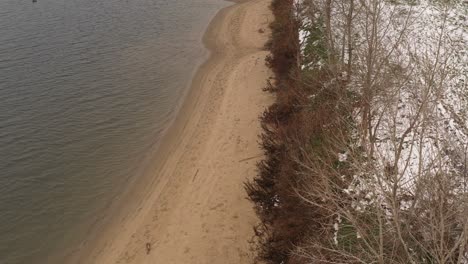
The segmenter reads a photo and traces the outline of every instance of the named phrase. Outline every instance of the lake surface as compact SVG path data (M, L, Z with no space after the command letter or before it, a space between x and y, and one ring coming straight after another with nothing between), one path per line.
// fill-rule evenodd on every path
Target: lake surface
M114 197L140 174L150 153L153 153L164 130L173 119L187 90L194 70L208 55L201 42L202 35L207 25L216 12L228 3L220 0L39 0L35 2L22 0L1 0L0 5L0 264L34 264L45 263L47 257L77 245L86 238L86 234L79 231L89 227L105 210Z

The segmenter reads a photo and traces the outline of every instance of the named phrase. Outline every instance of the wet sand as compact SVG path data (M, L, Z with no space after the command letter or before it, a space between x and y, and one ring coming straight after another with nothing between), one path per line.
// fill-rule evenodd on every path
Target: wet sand
M151 178L140 183L119 202L126 203L126 199L132 199L131 206L112 216L112 221L95 241L85 246L74 258L73 263L102 264L129 263L204 263L250 263L254 257L248 241L253 237L253 227L257 220L251 204L247 199L243 184L256 175L256 164L262 156L257 137L261 133L259 117L268 105L273 102L272 96L262 90L271 74L264 62L268 52L263 49L269 33L268 24L273 20L269 8L270 0L250 0L239 2L220 11L211 23L204 37L204 43L211 52L209 60L201 65L194 77L191 89L177 117L159 149L159 155L155 162L155 170Z

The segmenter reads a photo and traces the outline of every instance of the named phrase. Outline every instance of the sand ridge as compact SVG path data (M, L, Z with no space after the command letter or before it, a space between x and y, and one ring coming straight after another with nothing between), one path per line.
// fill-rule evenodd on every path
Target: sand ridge
M162 151L165 155L154 177L158 180L150 184L151 189L138 205L138 209L121 219L109 235L100 239L100 243L85 257L81 257L78 263L112 264L117 263L176 263L251 263L253 258L248 241L253 237L253 227L257 220L243 187L244 182L256 175L256 162L263 156L258 144L258 136L261 132L259 117L268 105L273 102L272 96L262 90L271 74L264 62L268 52L263 49L269 34L268 26L273 17L269 8L270 0L251 0L237 3L220 11L210 25L204 39L205 45L210 49L212 54L209 60L201 66L194 78L191 90L178 118L169 132L169 136Z

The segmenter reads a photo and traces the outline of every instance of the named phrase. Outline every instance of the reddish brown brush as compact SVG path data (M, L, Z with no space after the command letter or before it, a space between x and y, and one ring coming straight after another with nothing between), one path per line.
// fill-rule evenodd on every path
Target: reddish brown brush
M324 89L323 84L332 77L326 70L317 72L306 81L302 79L298 62L299 51L298 34L298 25L293 14L293 0L275 0L272 4L272 9L276 19L271 25L272 35L267 47L271 53L267 61L268 66L272 69L275 75L275 81L267 91L276 91L276 102L266 111L261 119L263 130L261 137L261 142L266 158L258 164L259 174L254 180L246 184L246 188L249 198L254 202L256 210L263 224L255 228L258 241L258 260L267 263L302 263L306 260L291 256L291 252L310 234L321 229L323 215L320 210L307 204L297 195L296 190L302 185L301 178L298 174L300 170L297 160L303 159L303 152L328 153L332 145L328 141L340 127L341 114L337 109L337 105L344 95L337 86ZM309 96L317 93L316 102L312 103ZM321 151L326 147L328 151Z

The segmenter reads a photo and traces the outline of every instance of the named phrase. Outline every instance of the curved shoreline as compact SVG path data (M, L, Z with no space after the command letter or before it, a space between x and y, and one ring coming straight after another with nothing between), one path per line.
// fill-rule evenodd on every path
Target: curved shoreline
M253 236L252 227L256 220L250 203L245 199L244 182L255 175L256 165L261 152L257 143L260 127L258 118L272 100L271 96L261 91L270 73L263 62L268 53L262 49L269 35L260 31L267 32L270 18L269 0L249 0L222 9L211 22L203 38L203 43L210 51L210 58L198 68L184 102L175 119L166 132L158 151L158 155L151 168L154 172L150 178L145 177L120 198L117 203L124 203L119 211L105 228L105 232L73 255L69 263L113 263L144 263L154 260L170 263L242 263L252 259L247 241Z

